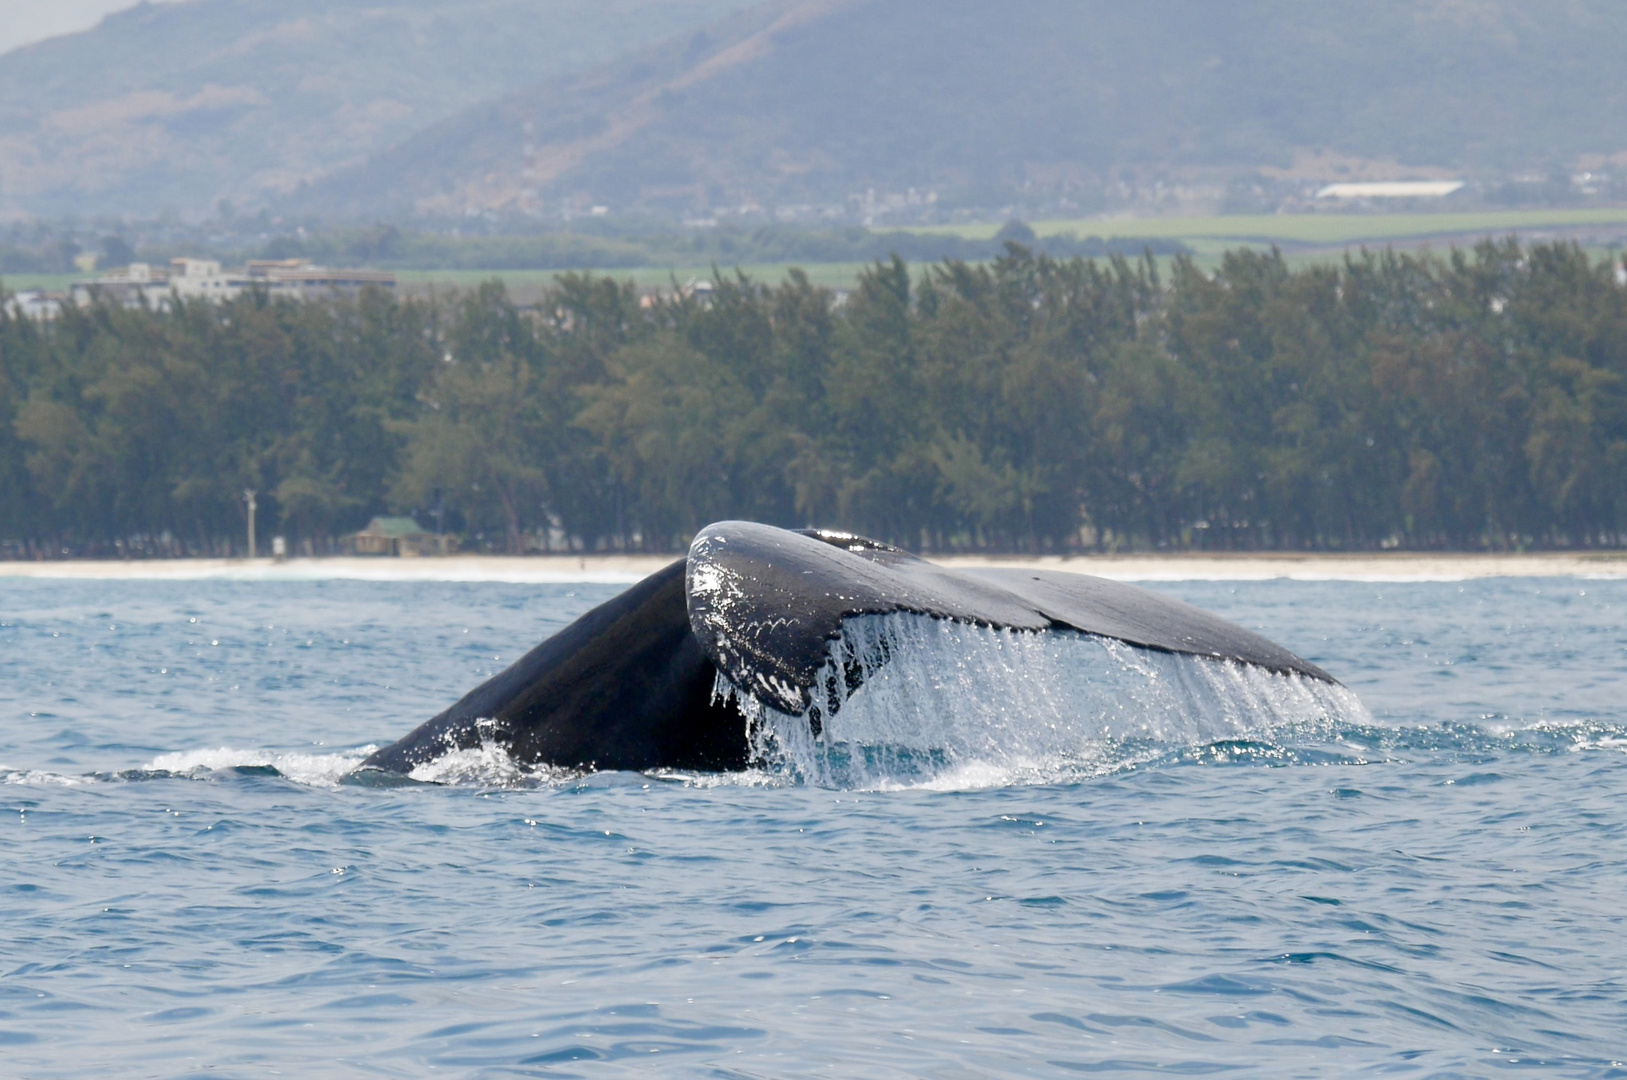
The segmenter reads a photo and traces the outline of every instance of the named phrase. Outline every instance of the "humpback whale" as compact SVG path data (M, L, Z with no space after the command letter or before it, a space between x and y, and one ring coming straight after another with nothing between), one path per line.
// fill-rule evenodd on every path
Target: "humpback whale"
M791 716L805 717L814 737L859 676L886 657L844 666L833 648L851 618L906 613L1019 632L1077 631L1145 649L1247 665L1337 685L1328 673L1259 635L1195 607L1137 587L1078 573L1021 569L950 570L889 545L844 532L782 529L749 522L725 521L700 530L685 556L590 611L400 740L373 752L358 768L404 774L453 750L496 744L523 763L611 770L678 769L725 772L746 768L751 756L749 732L736 696Z

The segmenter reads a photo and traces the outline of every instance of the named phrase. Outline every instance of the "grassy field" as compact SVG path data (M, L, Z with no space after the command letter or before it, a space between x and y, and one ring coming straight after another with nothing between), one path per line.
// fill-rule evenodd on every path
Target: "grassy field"
M396 272L401 286L410 291L446 288L471 288L487 280L499 279L520 299L539 292L565 272L551 270L407 270ZM708 266L648 267L584 271L621 280L631 280L640 287L667 289L675 278L681 286L691 281L710 279L713 267ZM800 266L814 284L837 288L850 286L866 263L814 263ZM744 264L738 268L756 281L777 282L784 279L795 263ZM737 267L725 265L719 267L727 275L732 275Z
M1040 236L1068 233L1085 236L1179 239L1193 249L1196 262L1207 270L1217 268L1226 250L1283 244L1287 261L1296 267L1339 261L1348 246L1432 242L1437 248L1470 244L1484 235L1502 236L1511 232L1585 228L1591 226L1627 228L1627 208L1424 214L1237 215L1212 217L1066 220L1038 220L1031 225ZM410 291L449 287L466 288L494 278L501 279L520 300L531 299L558 276L558 271L514 271L451 270L398 272L403 287ZM814 283L834 288L850 288L866 263L747 264L739 268L758 281L782 281L792 266L800 265ZM596 272L652 288L711 277L710 265L601 270ZM959 234L971 238L992 238L999 224L925 227L911 231ZM1590 255L1600 259L1610 252L1603 247L1588 247ZM1157 260L1167 269L1169 258Z
M449 271L402 271L398 273L403 292L416 293L453 288L469 288L491 279L503 280L509 291L520 302L534 302L559 275L559 271L457 270ZM851 289L868 263L749 264L739 268L756 281L774 284L783 281L792 267L800 267L814 284L836 289ZM643 288L666 290L674 277L680 283L711 278L710 266L673 269L659 268L615 269L584 271L621 280L630 279ZM1189 238L1186 243L1194 250L1193 261L1206 272L1218 269L1226 252L1246 247L1261 248L1277 241L1266 239ZM1338 263L1345 257L1346 246L1332 246L1284 250L1284 260L1293 269ZM1437 250L1473 242L1474 234L1447 234L1435 246ZM1604 247L1585 246L1588 257L1597 260L1621 254ZM1166 279L1174 259L1166 255L1155 258ZM913 263L917 277L925 274L931 263ZM724 274L733 274L734 266L722 266Z
M1029 223L1040 237L1071 233L1081 236L1154 238L1183 240L1200 250L1217 241L1224 247L1245 243L1277 243L1328 246L1413 239L1498 235L1516 231L1595 226L1627 226L1627 208L1420 214L1351 214L1233 215L1200 217L1087 219L1049 219ZM992 238L1001 226L997 222L972 225L924 226L909 231L928 234L952 234L974 239Z
M459 270L402 270L396 272L402 291L413 293L450 289L468 289L490 280L501 280L513 294L522 299L533 298L565 272L554 270ZM712 277L712 266L652 267L582 271L623 280L632 280L642 288L667 288L674 278L681 284ZM19 273L0 277L0 288L12 292L33 289L62 292L87 276L80 274ZM865 263L814 263L802 267L815 284L836 288L851 286ZM789 263L746 264L739 268L756 280L771 282L783 280L795 264ZM720 266L725 274L732 276L735 266Z
M58 274L18 273L11 275L0 275L0 287L9 292L38 289L55 292L65 291L76 281L84 280L85 275L77 273Z
M1177 239L1189 245L1199 266L1214 270L1227 250L1282 244L1288 262L1295 267L1338 261L1349 246L1432 243L1436 248L1471 244L1482 236L1597 227L1627 229L1627 208L1422 214L1247 215L1175 218L1057 219L1031 222L1040 237L1072 233L1083 236ZM525 303L535 299L563 273L556 270L405 270L396 272L403 292L416 293L455 288L466 289L492 279L502 280L515 297ZM801 266L815 284L836 288L851 287L866 263L759 263L738 267L754 279L771 283L782 281L793 266ZM680 284L711 277L711 265L609 269L590 271L649 288L666 288L675 278ZM63 291L83 275L21 273L0 278L0 286L7 290L40 289ZM922 227L910 231L959 235L976 239L992 237L1000 225L990 224ZM1598 259L1612 253L1605 247L1588 246L1589 254ZM722 271L732 274L736 267L725 264Z

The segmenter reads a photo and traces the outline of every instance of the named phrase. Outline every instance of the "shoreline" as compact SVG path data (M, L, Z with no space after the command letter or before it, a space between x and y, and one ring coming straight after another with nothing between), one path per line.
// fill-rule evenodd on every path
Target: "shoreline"
M947 556L929 560L958 569L995 568L1063 570L1123 581L1263 581L1268 580L1410 582L1446 582L1493 578L1627 579L1627 553L1547 553L1526 554L1443 553L1439 554L1207 553L1050 556ZM677 556L599 554L516 556L461 555L409 558L343 556L293 559L279 564L270 559L231 559L0 561L0 579L203 581L208 580L277 581L484 582L522 584L630 584L671 563Z

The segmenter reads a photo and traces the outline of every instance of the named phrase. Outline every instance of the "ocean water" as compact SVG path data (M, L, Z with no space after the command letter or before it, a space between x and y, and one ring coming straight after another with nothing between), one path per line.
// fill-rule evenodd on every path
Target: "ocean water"
M1535 580L1418 583L1190 582L1154 586L1260 630L1341 678L1355 698L1078 639L1035 648L985 632L920 638L917 656L848 701L822 744L804 743L782 717L762 719L763 766L741 775L554 774L519 770L491 751L460 754L404 787L341 782L366 749L400 735L616 588L464 583L50 581L0 578L0 1078L354 1076L958 1077L1176 1074L1262 1076L1627 1076L1627 581Z

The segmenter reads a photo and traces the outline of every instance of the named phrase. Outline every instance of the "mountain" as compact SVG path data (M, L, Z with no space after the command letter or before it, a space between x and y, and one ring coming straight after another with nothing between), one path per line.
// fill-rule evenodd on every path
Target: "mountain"
M94 29L41 42L0 56L0 214L197 213L225 200L246 209L378 152L479 101L602 64L624 52L713 20L750 0L192 0L186 3L144 4L106 18Z
M565 203L680 212L730 205L849 204L864 197L1002 199L1026 187L1073 193L1082 205L1114 184L1237 174L1335 179L1549 174L1559 167L1627 165L1627 68L1618 55L1627 35L1627 5L1611 0L1177 0L776 0L614 60L458 112L367 161L307 185L287 205L330 216L499 211L546 212Z

